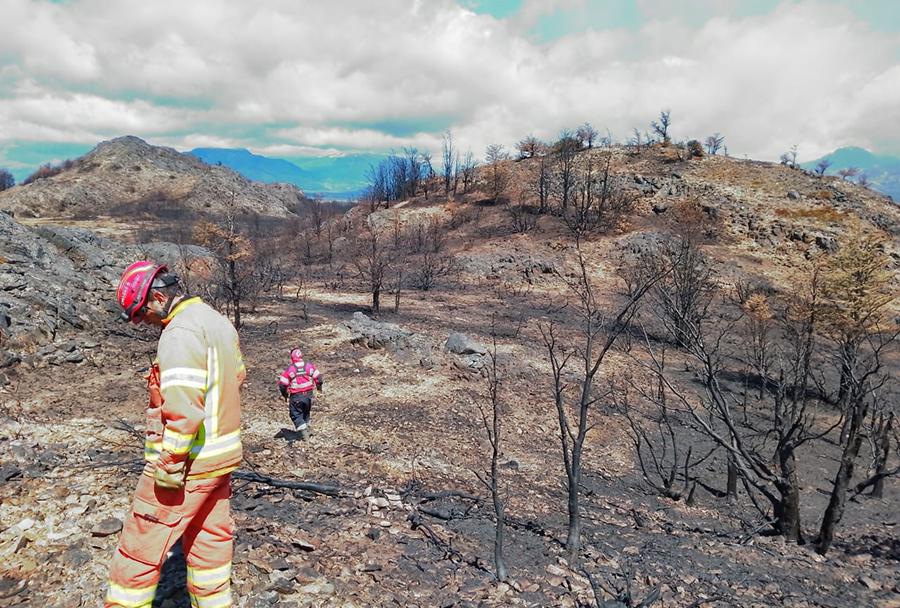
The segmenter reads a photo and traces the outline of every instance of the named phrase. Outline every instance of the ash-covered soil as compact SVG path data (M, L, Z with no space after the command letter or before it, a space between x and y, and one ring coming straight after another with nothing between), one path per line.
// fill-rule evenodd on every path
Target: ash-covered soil
M900 554L897 532L898 495L893 484L883 500L863 499L849 507L834 550L823 559L809 548L750 533L738 516L745 506L730 506L701 489L693 507L656 497L641 483L621 419L598 411L587 451L584 482L585 546L582 563L572 566L564 559L565 511L562 464L543 353L533 324L526 323L519 336L498 341L499 359L509 361L502 479L509 499L508 561L512 580L499 586L492 578L493 521L489 498L472 473L488 464L477 404L486 391L485 378L453 362L459 356L441 351L449 333L458 330L485 344L494 302L468 289L405 298L399 314L381 317L433 340L432 367L399 360L395 353L351 344L350 310L364 309L362 297L317 290L311 294L310 319L300 319L293 299L268 299L242 330L242 343L250 368L243 399L245 466L234 482L233 512L237 529L234 586L238 606L590 606L594 596L584 572L621 583L628 577L637 599L660 585L663 606L897 606ZM84 363L31 370L4 391L0 424L1 606L91 606L100 603L107 565L140 468L140 440L128 427L139 428L144 395L138 370L146 364L155 343L113 337ZM273 384L291 346L299 344L325 374L325 391L313 407L313 435L309 442L291 441L289 416ZM189 606L183 587L183 559L176 548L166 567L156 606ZM803 474L809 516L821 510L832 454L822 453ZM279 487L245 478L248 473L288 482L312 482L340 489L335 496ZM534 319L541 310L524 303L505 312ZM722 486L713 461L707 483ZM481 307L466 301L480 297Z

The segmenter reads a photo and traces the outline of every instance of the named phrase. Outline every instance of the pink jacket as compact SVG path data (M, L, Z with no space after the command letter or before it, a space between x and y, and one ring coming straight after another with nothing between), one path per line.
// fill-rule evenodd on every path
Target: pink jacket
M291 365L283 371L279 378L278 383L286 387L289 394L303 393L311 391L322 383L322 379L318 370L312 362L302 362Z

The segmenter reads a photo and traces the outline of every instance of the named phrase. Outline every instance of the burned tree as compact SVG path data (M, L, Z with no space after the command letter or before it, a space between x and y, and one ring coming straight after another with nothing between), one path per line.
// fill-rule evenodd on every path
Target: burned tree
M435 172L432 163L432 156L430 152L422 151L420 159L422 175L421 179L424 198L427 200L429 196L429 189L435 177Z
M3 191L13 187L15 185L15 181L14 177L11 172L4 168L0 168L0 191Z
M516 148L519 152L519 158L524 159L533 158L542 154L546 146L537 138L533 135L528 135L516 144Z
M858 175L860 172L860 168L850 166L839 170L838 169L837 173L843 180L847 180Z
M494 510L495 522L494 561L497 580L502 582L507 579L507 571L504 554L505 512L506 502L501 489L500 474L500 458L502 454L503 444L502 426L504 405L501 396L501 375L498 367L496 331L496 319L492 314L492 346L488 356L490 360L487 369L487 395L483 403L480 399L477 405L490 450L490 465L488 471L475 471L476 476L490 493Z
M568 525L566 547L570 557L575 558L581 547L581 527L580 492L584 448L588 433L592 427L589 415L595 405L610 395L601 385L603 362L636 313L640 301L660 278L659 274L650 274L641 279L629 295L626 302L612 315L606 315L596 296L597 291L590 274L580 238L575 234L578 270L575 279L564 279L574 297L575 313L579 323L578 337L574 348L565 347L572 341L561 336L558 324L552 321L539 326L548 354L553 381L553 397L559 424L561 448L566 478ZM578 366L578 382L572 392L566 378L570 363Z
M846 505L848 490L862 443L865 422L870 413L880 409L881 391L888 377L884 368L886 355L896 346L900 325L888 315L889 306L895 298L887 256L879 237L854 232L835 256L829 260L824 272L825 315L826 331L834 346L832 357L839 372L839 377L836 400L845 420L840 435L841 455L828 506L823 516L817 543L817 552L825 554L832 543L835 529L842 517Z
M554 169L554 184L560 200L560 206L562 213L566 213L575 187L575 165L577 154L580 149L580 144L576 137L569 131L563 131L553 147Z
M815 264L793 281L794 289L780 300L777 314L770 315L768 298L764 302L760 293L748 296L736 317L728 313L724 302L716 302L717 315L709 305L698 316L677 307L657 308L654 316L663 323L668 335L678 339L688 368L703 390L696 394L675 383L674 374L665 372L660 362L660 349L647 337L644 342L650 362L643 365L661 381L692 420L692 424L728 455L729 463L759 513L774 531L792 541L803 542L800 514L800 483L798 471L798 450L808 443L821 439L839 427L842 422L825 423L820 413L825 403L821 381L821 366L826 364L823 335L829 307L827 272ZM867 332L867 349L858 350L847 379L844 416L850 420L830 504L825 514L817 546L820 552L826 551L844 508L849 483L862 438L860 430L872 403L872 389L877 387L885 348L897 335ZM759 407L747 414L746 395L727 378L735 373L728 367L740 351L728 345L735 341L749 343L764 377Z
M458 163L458 154L453 145L452 132L448 130L443 134L442 141L442 177L445 195L449 195L451 187L458 176L455 172L455 168Z
M832 165L832 161L828 159L822 159L816 164L815 169L815 173L820 176L824 175L828 168Z
M372 312L377 315L380 311L380 296L391 268L390 254L382 240L379 232L370 222L366 222L363 235L357 239L355 257L353 263L359 276L367 285L372 297Z
M466 193L475 181L475 173L478 166L478 162L471 151L467 151L460 164L460 170L463 183L463 192Z
M504 204L512 231L518 234L525 234L534 229L537 223L537 216L528 204L526 199L520 194L517 197L506 200Z
M599 158L589 155L576 165L571 209L563 216L570 231L583 235L593 231L606 231L615 227L621 219L633 207L633 199L620 184L611 171L612 161L612 153L608 150Z
M537 165L532 178L532 189L538 200L538 213L545 214L550 210L550 198L553 186L552 160L546 155L540 155L537 160Z
M593 148L594 142L599 134L596 130L589 122L585 122L576 130L576 136L579 140L582 146L589 149Z
M241 328L242 303L249 289L249 283L253 275L253 266L249 263L253 256L253 248L251 242L239 229L236 203L233 198L227 207L223 217L218 221L201 221L196 224L193 231L194 240L209 249L214 255L219 267L219 276L218 286L224 297L227 309L233 316L235 328Z
M487 194L492 203L496 204L502 202L506 192L509 182L509 175L504 162L508 159L508 155L501 144L492 144L487 146L485 160L488 166L487 179L486 185L487 189Z
M663 267L671 268L662 281L655 285L652 291L652 296L657 308L665 316L675 342L681 346L687 346L690 340L694 338L696 328L707 314L711 305L714 285L711 279L712 271L699 244L699 240L695 233L683 233L673 237L666 243L661 245L654 260L647 261L657 271Z
M795 143L788 152L783 153L780 157L780 164L784 165L788 167L796 169L798 166L797 160L798 158L798 147Z
M707 153L710 155L716 155L717 153L722 147L724 143L725 137L717 132L712 135L707 137L704 142L706 147Z
M664 144L670 143L671 139L669 134L669 130L671 123L671 110L667 109L660 112L659 121L651 121L651 128L653 133L657 135Z
M669 392L661 378L665 375L666 353L664 346L654 361L655 371L655 382L649 387L645 379L628 378L628 386L620 389L616 397L617 409L626 418L629 427L628 435L635 449L643 480L661 496L677 501L684 499L687 504L692 503L697 481L691 470L706 460L716 450L715 446L702 457L693 458L693 445L687 435L689 425L681 418L682 414L677 406L673 408L669 402ZM639 396L644 404L642 409L634 402L632 394Z

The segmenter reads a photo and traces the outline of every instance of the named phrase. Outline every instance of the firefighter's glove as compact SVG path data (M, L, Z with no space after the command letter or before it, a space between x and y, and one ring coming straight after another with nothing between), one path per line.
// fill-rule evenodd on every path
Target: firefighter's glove
M158 465L154 475L156 487L173 490L183 489L185 482L185 475L186 471L184 461L170 466L168 470Z

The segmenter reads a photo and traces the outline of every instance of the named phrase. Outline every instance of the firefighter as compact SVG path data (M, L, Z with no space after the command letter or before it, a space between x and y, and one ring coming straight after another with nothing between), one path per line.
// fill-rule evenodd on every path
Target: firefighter
M177 276L169 272L166 266L143 260L127 267L120 280L116 295L124 320L161 327L156 361L147 376L149 399L144 453L146 464L135 491L132 509L126 520L110 568L105 606L151 607L164 558L180 537L187 564L187 585L192 607L220 608L232 605L230 586L233 534L229 502L232 473L242 460L239 389L246 375L237 332L228 319L198 298L184 296Z
M294 348L290 354L291 364L279 375L278 386L283 398L289 402L289 413L295 428L299 432L301 440L307 440L309 436L310 415L312 404L313 388L320 392L323 390L323 379L319 371L313 363L304 361L303 352L298 348Z

